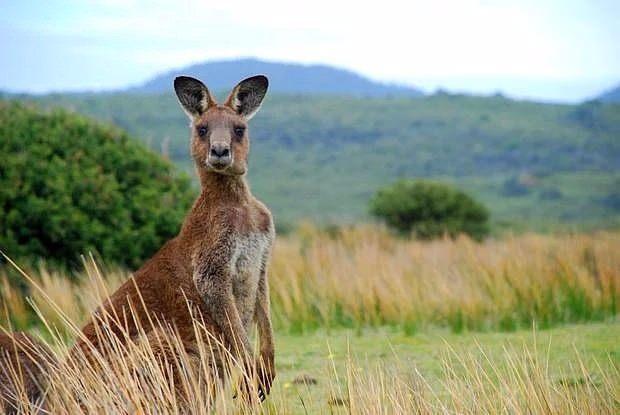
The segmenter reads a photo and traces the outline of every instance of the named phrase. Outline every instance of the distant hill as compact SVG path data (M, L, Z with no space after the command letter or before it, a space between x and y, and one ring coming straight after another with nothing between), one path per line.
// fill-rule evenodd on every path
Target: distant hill
M596 98L598 100L604 102L616 103L620 103L620 85L618 85L618 86L605 92Z
M419 96L423 94L420 90L410 87L382 83L371 80L353 72L325 65L307 65L288 63L271 62L248 58L244 59L227 60L207 62L173 70L158 76L136 87L130 89L131 92L156 93L170 91L173 79L180 74L193 76L205 81L211 90L215 92L227 91L240 80L246 77L257 74L267 74L270 80L270 93L292 94L374 96Z

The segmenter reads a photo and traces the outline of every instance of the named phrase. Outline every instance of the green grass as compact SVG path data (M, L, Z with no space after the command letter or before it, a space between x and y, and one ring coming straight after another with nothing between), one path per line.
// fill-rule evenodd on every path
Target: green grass
M339 408L327 404L334 390L345 390L345 364L350 358L365 371L369 372L378 365L401 376L407 376L417 369L438 394L447 394L442 385L445 379L444 363L449 360L456 376L468 374L458 358L486 360L499 372L508 364L506 356L523 357L526 348L535 351L534 357L547 365L550 376L556 384L582 385L593 380L583 379L577 358L577 353L587 368L620 366L620 325L616 320L604 323L580 324L545 330L526 330L509 333L476 333L454 334L447 330L435 329L426 330L413 336L404 335L400 330L378 329L321 331L305 335L292 335L279 332L276 337L276 360L278 372L275 390L270 400L275 403L286 401L293 404L292 410L297 413L304 413L304 404L309 413L328 413ZM316 385L298 384L293 381L303 375L316 379ZM331 383L336 376L340 381L336 384Z

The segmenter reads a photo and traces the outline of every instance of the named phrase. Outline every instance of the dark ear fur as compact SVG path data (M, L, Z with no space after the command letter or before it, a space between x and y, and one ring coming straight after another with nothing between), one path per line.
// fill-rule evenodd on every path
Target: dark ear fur
M189 117L192 118L201 115L210 107L217 104L216 103L206 86L199 80L191 77L183 76L175 77L174 84L174 88L178 99L182 107Z
M227 99L226 104L248 120L254 116L259 109L262 102L267 92L268 86L268 80L266 76L262 75L258 75L243 80L236 85Z

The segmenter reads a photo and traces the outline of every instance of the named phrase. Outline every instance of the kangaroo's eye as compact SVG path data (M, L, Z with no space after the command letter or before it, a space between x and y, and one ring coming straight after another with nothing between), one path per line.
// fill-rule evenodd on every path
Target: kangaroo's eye
M197 129L198 136L201 138L205 138L208 132L208 130L207 126L199 126Z
M235 127L234 128L234 133L237 139L239 139L243 138L245 131L245 127L239 126Z

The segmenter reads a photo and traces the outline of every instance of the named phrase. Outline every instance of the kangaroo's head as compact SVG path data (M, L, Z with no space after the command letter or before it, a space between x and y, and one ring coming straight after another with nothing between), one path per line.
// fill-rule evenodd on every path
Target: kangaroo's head
M183 76L175 78L174 86L179 102L190 119L191 139L191 149L194 160L199 171L208 171L226 175L243 175L247 170L247 159L249 151L249 139L247 122L258 110L267 91L268 85L268 80L263 74L245 79L235 86L223 105L218 104L205 85L200 81L194 78Z

